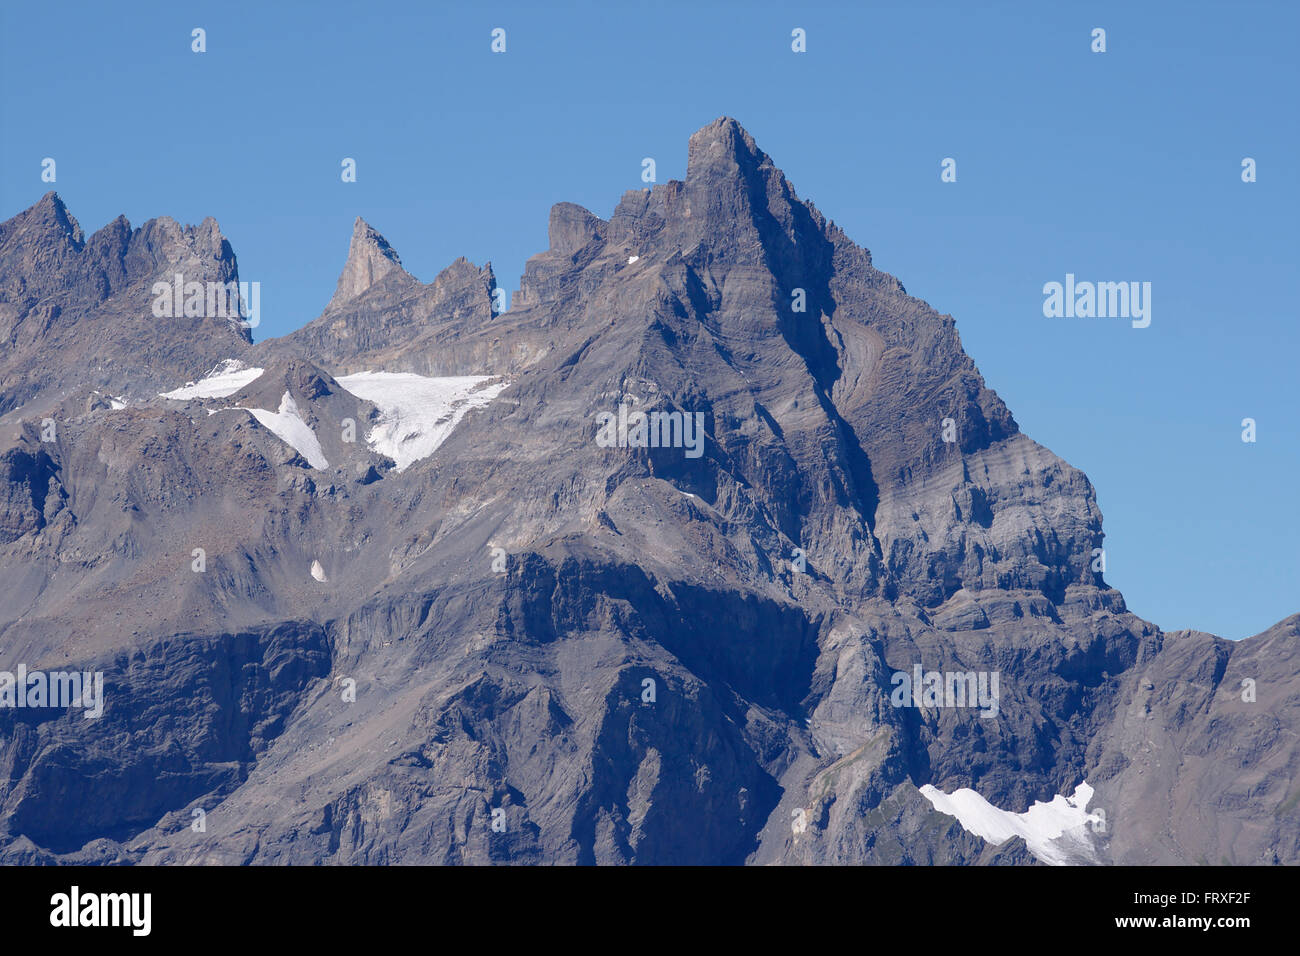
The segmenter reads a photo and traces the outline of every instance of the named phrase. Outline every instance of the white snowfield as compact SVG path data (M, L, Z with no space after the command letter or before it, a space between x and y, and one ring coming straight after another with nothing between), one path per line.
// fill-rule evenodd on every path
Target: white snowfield
M939 812L956 817L964 829L997 846L1018 835L1024 839L1030 852L1039 860L1050 865L1061 865L1095 856L1086 825L1103 818L1098 814L1089 814L1086 809L1095 790L1084 781L1076 789L1072 797L1057 795L1049 802L1036 802L1022 815L996 808L973 789L962 788L949 795L928 784L918 789Z
M370 448L393 459L398 472L433 453L449 436L469 410L487 405L508 386L508 382L489 383L493 376L426 377L410 373L366 371L336 379L350 393L377 406L381 418L365 438ZM209 415L228 410L244 410L306 458L313 468L323 470L330 468L316 434L304 420L289 391L284 392L278 411L238 407L207 410ZM201 380L160 395L170 400L230 397L263 374L264 368L249 368L233 358L222 363Z
M161 397L176 400L188 400L196 398L220 398L232 395L259 377L264 372L263 368L249 368L237 359L227 359L197 382L191 382L184 386L169 392L160 393Z
M416 461L431 455L448 437L469 410L487 405L509 385L505 381L486 386L492 376L427 377L414 374L367 371L338 378L339 384L357 397L373 403L381 412L379 421L366 437L368 445L377 452L394 459L397 471L402 471Z
M290 393L286 390L282 397L278 412L272 412L261 409L243 408L238 410L247 411L263 425L305 457L313 469L328 470L329 464L324 455L316 434L302 418Z

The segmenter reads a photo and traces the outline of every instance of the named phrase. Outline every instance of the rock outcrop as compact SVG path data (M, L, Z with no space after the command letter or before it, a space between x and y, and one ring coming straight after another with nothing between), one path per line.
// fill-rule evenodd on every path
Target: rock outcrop
M400 273L404 277L408 277L397 254L383 237L361 218L356 217L347 260L338 281L335 293L329 305L330 309L353 299L370 289L392 272Z
M468 374L496 357L480 349L463 355L458 343L459 333L488 325L495 314L494 292L496 284L490 264L481 268L460 257L428 284L421 283L402 268L397 254L382 236L358 218L355 226L348 257L335 294L322 315L287 337L265 341L251 351L250 361L271 362L292 357L327 365L339 374L376 370L432 375Z
M100 388L137 398L151 396L164 386L196 378L223 360L240 357L251 344L251 318L224 306L218 316L216 292L240 283L235 254L213 218L185 228L167 217L151 220L134 230L123 216L87 238L54 192L0 227L0 416L22 409L25 416L48 415L79 388ZM190 282L202 288L194 300ZM160 283L175 292L162 296ZM214 309L208 310L209 286Z

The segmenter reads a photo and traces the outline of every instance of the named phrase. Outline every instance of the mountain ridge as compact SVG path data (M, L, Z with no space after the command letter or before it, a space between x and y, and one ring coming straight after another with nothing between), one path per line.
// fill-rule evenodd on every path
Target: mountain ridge
M267 369L242 392L268 413L286 385L304 421L337 430L345 411L315 407L357 372L489 377L505 388L454 425L434 452L403 469L354 475L378 459L329 439L329 469L315 469L258 423L217 409L239 397L178 403L155 395L120 408L68 408L57 442L41 442L30 419L0 456L8 463L0 568L23 583L0 606L0 663L98 659L110 677L105 718L25 721L0 711L4 860L56 862L1030 863L1023 845L987 843L932 806L919 787L970 788L1011 814L1089 782L1113 827L1083 834L1091 859L1112 863L1300 860L1300 830L1282 813L1295 781L1295 616L1244 642L1160 629L1134 616L1093 565L1104 531L1088 477L1027 437L961 346L954 321L911 296L796 191L740 124L723 117L690 137L686 179L626 192L608 221L568 202L551 208L547 249L529 259L510 311L496 312L492 271L458 259L426 286L408 275L383 237L359 219L339 289L350 293L300 330L225 354ZM997 718L960 708L891 706L892 675L914 669L1001 674ZM598 445L597 417L635 412L702 416L704 448ZM76 792L115 797L97 816L66 809ZM1244 679L1271 689L1264 707L1240 698ZM179 734L169 709L181 698L194 731ZM190 548L203 546L210 570L190 571ZM113 742L129 725L137 737L129 753ZM194 808L206 809L207 831L189 829ZM96 767L108 752L123 762L110 773ZM376 412L357 405L362 435Z

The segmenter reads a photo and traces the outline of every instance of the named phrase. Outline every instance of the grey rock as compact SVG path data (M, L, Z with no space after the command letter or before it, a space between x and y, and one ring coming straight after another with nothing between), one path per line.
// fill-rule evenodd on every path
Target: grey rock
M184 228L167 217L148 221L136 230L122 216L87 239L58 196L51 191L34 206L0 226L0 388L0 428L5 422L48 415L79 388L92 387L141 399L200 376L223 359L240 357L252 342L249 330L238 316L153 316L154 282L172 283L178 273L188 282L227 283L240 281L235 254L213 218Z
M329 307L342 304L367 291L391 272L405 273L398 255L383 237L358 216L355 221L347 259Z

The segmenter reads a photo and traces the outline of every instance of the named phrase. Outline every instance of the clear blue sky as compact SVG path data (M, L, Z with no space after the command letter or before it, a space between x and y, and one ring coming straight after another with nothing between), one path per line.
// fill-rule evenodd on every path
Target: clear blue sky
M567 199L608 217L624 189L639 188L642 157L656 158L659 182L684 175L688 135L721 114L737 117L796 185L916 295L955 317L966 348L1028 434L1089 473L1105 516L1109 582L1123 590L1132 609L1167 629L1191 627L1242 638L1300 610L1300 379L1297 92L1297 3L856 3L621 3L614 9L529 3L6 3L0 21L0 217L7 218L39 199L41 158L57 159L57 189L89 234L122 212L136 225L161 214L192 223L213 214L236 249L242 278L262 282L263 338L310 321L330 298L358 213L388 237L412 273L428 282L457 255L491 263L511 291L527 257L545 248L548 207ZM1138 331L1121 319L1044 319L1042 286L1070 272L1082 279L1152 282L1152 326ZM342 157L358 160L358 183L340 182ZM507 29L507 53L489 52L492 28ZM957 183L940 183L942 158L957 159ZM207 29L207 53L191 53L191 28ZM808 53L790 52L792 28L807 30ZM1092 28L1107 29L1107 53L1090 52ZM1240 161L1257 159L1258 183L1241 182ZM1242 418L1258 420L1258 442L1241 442Z

